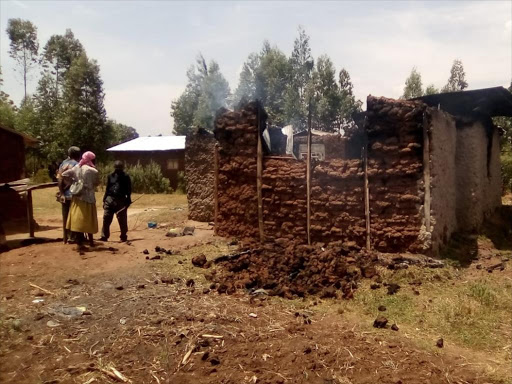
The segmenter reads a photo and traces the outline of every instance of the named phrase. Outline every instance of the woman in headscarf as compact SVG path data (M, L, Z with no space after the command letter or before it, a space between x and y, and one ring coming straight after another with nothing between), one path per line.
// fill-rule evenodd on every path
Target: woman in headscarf
M76 183L81 182L82 186L78 192L72 187L71 189L73 196L66 226L67 229L80 234L87 233L90 245L93 246L93 234L98 233L98 225L95 194L95 188L98 184L98 172L94 164L95 154L89 151L84 153L78 165L63 173L63 177L69 177ZM83 248L83 236L77 235L79 248Z

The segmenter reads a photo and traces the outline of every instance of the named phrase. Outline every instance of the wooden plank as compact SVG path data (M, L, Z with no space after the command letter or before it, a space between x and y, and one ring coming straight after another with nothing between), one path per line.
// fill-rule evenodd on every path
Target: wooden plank
M307 145L307 159L306 168L307 206L307 240L309 246L311 243L311 198L311 146L312 142L311 123L311 104L310 106L308 116L308 122Z
M218 192L219 166L219 148L218 144L215 144L214 149L214 233L217 234L218 228L218 213L219 211Z
M56 182L49 182L51 183L46 183L34 185L28 187L27 190L33 190L44 189L58 186L58 183Z
M365 132L365 142L363 148L363 153L364 175L364 195L365 211L366 233L366 249L369 250L371 249L371 233L370 216L369 193L368 168L368 138L366 130L366 116L365 118L364 126Z
M258 210L258 221L260 241L263 242L264 240L264 234L263 211L262 188L262 178L263 158L262 143L261 110L261 106L258 102L258 112L257 116L258 122L258 130L257 153L257 188Z
M424 112L423 117L423 164L424 186L424 212L426 232L431 232L431 201L430 168L430 148L429 131L428 122L426 116L426 112Z
M29 230L29 236L34 238L35 232L33 216L33 209L32 192L31 190L27 190L26 196L27 202L27 214Z

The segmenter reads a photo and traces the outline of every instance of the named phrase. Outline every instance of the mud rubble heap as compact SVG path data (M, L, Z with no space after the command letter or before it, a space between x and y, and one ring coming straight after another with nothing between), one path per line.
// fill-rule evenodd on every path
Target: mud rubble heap
M259 246L255 244L249 251L234 259L223 261L220 268L212 276L213 281L219 284L217 288L219 292L237 289L264 289L266 293L287 298L302 297L309 295L319 295L323 297L336 297L351 298L361 277L371 278L377 275L375 266L378 260L375 255L362 251L353 243L331 243L328 247L311 246L295 243L289 243L286 247L273 243L267 243Z

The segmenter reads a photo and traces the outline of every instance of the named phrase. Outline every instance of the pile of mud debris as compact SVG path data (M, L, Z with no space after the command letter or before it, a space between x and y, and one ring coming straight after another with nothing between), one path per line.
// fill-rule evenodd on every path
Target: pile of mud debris
M262 292L287 298L302 297L309 295L319 295L324 298L331 297L351 298L361 277L371 278L377 276L376 265L379 259L376 255L363 251L352 242L346 242L342 244L332 243L326 247L289 243L285 246L272 243L250 247L245 251L231 257L219 258L217 262L221 268L216 269L211 276L212 280L217 284L217 290L221 293L243 288Z

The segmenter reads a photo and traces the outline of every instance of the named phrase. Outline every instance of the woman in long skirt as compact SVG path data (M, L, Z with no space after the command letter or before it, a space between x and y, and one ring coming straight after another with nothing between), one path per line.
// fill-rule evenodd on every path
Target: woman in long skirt
M63 173L63 177L70 177L75 183L82 179L83 186L80 192L72 196L72 199L67 222L66 229L79 233L78 237L79 249L83 246L82 242L84 238L79 234L87 233L89 238L90 245L94 246L93 235L98 232L98 224L95 193L95 188L98 184L98 172L94 164L95 154L89 151L83 154L79 164Z

